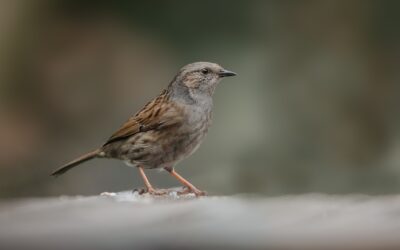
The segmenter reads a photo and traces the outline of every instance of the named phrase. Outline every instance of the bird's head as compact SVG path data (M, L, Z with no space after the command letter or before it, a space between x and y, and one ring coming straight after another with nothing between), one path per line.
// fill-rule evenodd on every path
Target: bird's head
M219 65L215 63L205 62L195 62L185 66L179 71L174 80L171 84L172 87L179 88L186 88L191 96L199 96L206 95L211 96L214 92L216 86L222 78L236 75L236 73L225 69Z

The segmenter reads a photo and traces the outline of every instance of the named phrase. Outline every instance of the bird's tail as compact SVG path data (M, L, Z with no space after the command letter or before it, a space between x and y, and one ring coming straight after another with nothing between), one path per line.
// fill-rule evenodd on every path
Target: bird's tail
M101 150L99 149L97 149L93 151L85 154L66 164L60 168L54 171L51 175L52 176L56 176L56 177L63 174L71 169L84 162L100 156Z

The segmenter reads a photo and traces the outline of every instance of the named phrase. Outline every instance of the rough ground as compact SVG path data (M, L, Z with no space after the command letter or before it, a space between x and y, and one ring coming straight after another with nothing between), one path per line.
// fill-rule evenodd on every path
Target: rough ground
M192 195L178 196L174 192L168 196L157 198L126 191L121 193L87 197L66 197L27 199L0 202L0 249L184 249L384 249L400 249L400 196L377 196L351 195L343 196L316 194L276 197L267 197L242 195L226 197L207 197L196 199Z

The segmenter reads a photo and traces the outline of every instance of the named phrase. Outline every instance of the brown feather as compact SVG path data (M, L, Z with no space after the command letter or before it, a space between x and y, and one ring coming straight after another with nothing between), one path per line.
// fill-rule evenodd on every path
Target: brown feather
M99 149L97 149L93 151L85 154L81 156L66 164L60 168L54 171L51 175L54 176L58 176L62 174L84 162L99 156L101 156L101 150Z
M164 168L174 175L173 167L180 161L192 154L199 146L203 140L211 124L212 96L217 85L223 77L236 75L234 73L226 70L217 64L205 62L198 62L187 65L181 69L167 88L157 97L148 103L137 113L122 125L107 141L101 148L86 154L66 164L51 174L56 176L62 174L80 164L96 157L117 159L122 160L131 166L137 166L141 169ZM197 195L202 193L192 185L174 173L176 177L182 181ZM150 193L151 186L146 185Z
M125 123L114 133L112 135L103 146L105 146L116 141L122 140L140 132L145 132L147 131L160 129L164 127L168 127L183 121L183 113L182 109L175 104L169 101L168 92L167 90L164 90L159 96L150 102L145 105L136 115L132 117ZM159 107L156 109L154 108Z

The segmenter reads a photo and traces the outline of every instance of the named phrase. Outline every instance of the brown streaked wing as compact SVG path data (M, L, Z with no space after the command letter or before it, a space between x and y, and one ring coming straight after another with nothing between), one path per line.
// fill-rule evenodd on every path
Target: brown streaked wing
M140 130L140 125L136 120L131 118L127 122L123 124L121 128L119 129L114 133L112 135L103 146L104 146L113 142L116 141L123 139L131 135L138 133Z
M147 104L134 116L130 118L127 122L123 124L121 128L114 133L107 141L103 146L111 143L115 141L121 140L140 132L145 132L151 130L158 130L179 123L183 120L183 114L182 110L176 105L170 102L168 102L167 93L165 90L161 95Z

